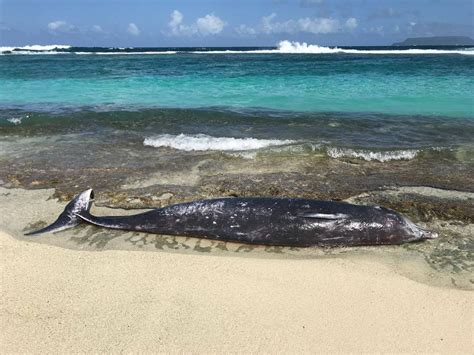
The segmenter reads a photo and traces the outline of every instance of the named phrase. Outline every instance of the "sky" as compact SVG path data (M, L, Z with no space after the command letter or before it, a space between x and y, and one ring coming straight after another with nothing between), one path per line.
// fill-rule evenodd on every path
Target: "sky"
M173 0L0 0L0 45L7 46L42 44L61 44L77 46L131 46L135 47L214 46L275 46L281 39L321 45L388 45L409 37L460 35L474 37L474 0L271 0Z

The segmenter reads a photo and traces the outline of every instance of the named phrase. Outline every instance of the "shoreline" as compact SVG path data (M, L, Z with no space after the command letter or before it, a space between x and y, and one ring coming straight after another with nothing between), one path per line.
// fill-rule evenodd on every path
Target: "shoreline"
M112 250L135 251L144 251L161 254L200 255L222 258L280 259L285 260L323 260L336 259L349 261L360 260L379 263L389 267L393 273L421 283L437 287L470 290L474 290L472 251L474 223L445 219L432 219L427 222L417 221L420 226L438 232L441 237L437 239L400 245L326 248L302 248L252 245L195 238L152 234L105 229L87 225L82 225L63 231L30 237L24 236L25 232L41 228L52 222L63 210L68 201L57 200L55 189L24 190L0 187L0 231L6 232L22 242L56 246L67 249L81 251L108 251ZM388 200L402 196L401 202L406 193L412 200L415 195L420 199L419 204L427 211L426 203L423 198L438 198L446 205L449 200L453 206L462 203L469 203L474 194L465 192L440 190L426 187L405 187L355 196L345 201L358 204L369 204L381 199L386 206ZM133 200L129 210L101 203L101 196L96 192L96 200L92 208L93 213L99 215L124 215L142 212L143 210L133 208ZM157 200L157 206L169 204L169 200Z
M0 245L4 256L2 264L2 348L7 352L87 352L216 351L368 352L415 352L468 353L472 347L472 313L468 312L472 301L472 292L427 286L397 275L388 267L370 260L329 258L325 259L228 258L199 254L151 253L117 250L79 252L42 244L20 241L0 231Z
M0 105L0 298L0 349L5 353L432 353L455 354L472 353L474 328L474 121L471 88L473 50L419 49L340 49L283 41L275 50L194 49L184 55L176 49L162 52L149 49L117 48L30 47L14 53L34 55L0 55L3 96ZM437 233L439 238L403 244L351 247L288 247L244 244L208 239L106 229L85 223L62 231L33 236L24 235L53 223L75 195L93 187L94 191L93 216L129 215L178 203L217 198L301 198L385 207L398 212L421 228ZM353 17L345 26L346 32L357 23ZM38 56L37 49L54 55Z

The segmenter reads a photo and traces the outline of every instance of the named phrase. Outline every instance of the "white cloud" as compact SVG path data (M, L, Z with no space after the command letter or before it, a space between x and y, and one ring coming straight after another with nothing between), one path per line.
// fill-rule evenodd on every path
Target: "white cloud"
M352 17L352 18L347 19L345 23L346 28L348 28L350 30L354 30L358 25L357 19Z
M188 36L197 34L205 36L218 34L222 31L226 24L224 21L217 16L213 14L208 14L203 17L199 18L193 23L191 25L187 25L183 23L184 17L178 10L174 10L170 16L170 20L168 26L170 29L170 34L177 36L187 35Z
M171 19L168 24L173 35L179 35L185 32L186 31L185 27L182 23L183 21L183 17L182 13L177 10L175 10L170 15Z
M48 28L51 30L56 30L67 25L68 24L64 21L56 21L48 23Z
M241 25L235 28L235 30L238 35L245 36L253 36L257 34L257 31L253 28L243 24L241 24Z
M57 20L57 21L50 22L47 26L50 31L54 33L67 32L72 32L76 29L75 26L70 24L65 21L61 20Z
M100 25L84 26L77 26L69 23L63 20L58 20L48 23L47 26L48 30L51 34L56 35L66 34L83 35L108 35L108 32L103 29Z
M218 17L212 14L209 14L205 16L197 19L196 23L199 34L200 33L203 35L207 35L212 34L212 35L220 33L223 29L225 25L225 22L223 21Z
M276 13L273 13L268 16L266 16L262 17L261 22L261 32L268 34L273 32L275 31L279 31L282 29L278 28L277 30L277 26L279 26L279 24L272 24L272 20L277 16Z
M255 28L250 27L246 25L241 25L235 28L235 31L240 35L273 34L293 34L301 32L316 34L323 34L340 32L349 30L351 31L355 29L358 25L357 19L352 17L341 23L340 20L332 18L318 17L312 18L308 17L296 19L292 19L280 22L274 21L277 16L274 12L270 15L262 17L261 20L260 25Z
M137 25L133 23L129 23L127 28L127 32L132 35L137 36L139 35L141 31L140 30Z
M302 18L297 21L297 30L300 32L307 32L315 34L323 33L321 34L337 32L340 28L339 20L328 18L316 18L312 19L308 18Z

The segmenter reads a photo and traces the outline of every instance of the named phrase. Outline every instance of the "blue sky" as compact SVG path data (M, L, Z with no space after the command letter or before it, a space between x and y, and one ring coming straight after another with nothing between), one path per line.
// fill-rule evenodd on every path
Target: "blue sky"
M284 39L322 45L385 45L409 37L443 35L461 35L474 36L474 2L470 0L262 0L223 0L219 1L199 0L0 0L0 45L55 44L68 44L78 46L248 46L274 45Z

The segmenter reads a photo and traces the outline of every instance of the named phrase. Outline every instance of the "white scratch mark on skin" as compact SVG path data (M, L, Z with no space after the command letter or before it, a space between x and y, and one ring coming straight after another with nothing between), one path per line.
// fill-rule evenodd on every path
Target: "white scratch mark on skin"
M383 224L375 222L370 223L358 222L352 222L346 225L346 227L347 229L352 230L360 230L368 228L366 227L375 228L383 228L384 226Z
M333 237L325 238L321 238L322 241L331 240L347 239L347 237L342 236L340 237Z
M340 213L336 214L316 213L306 213L301 215L303 216L301 217L312 218L316 218L333 220L338 219L344 219L348 218L348 215Z
M317 228L323 228L329 231L334 230L337 225L337 221L333 220L329 220L325 221L317 221L309 223L305 223L305 224L300 226L300 229L305 230L311 230Z

